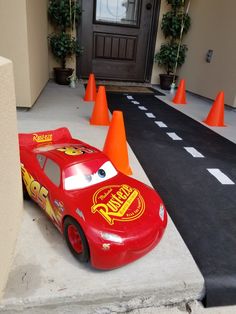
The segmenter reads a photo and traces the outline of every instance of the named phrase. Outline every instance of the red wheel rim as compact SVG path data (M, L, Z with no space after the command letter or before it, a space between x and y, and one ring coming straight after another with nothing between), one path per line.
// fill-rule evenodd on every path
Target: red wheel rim
M83 249L82 242L80 235L77 229L74 225L69 225L68 228L68 238L70 242L70 243L73 248L78 254L82 253Z

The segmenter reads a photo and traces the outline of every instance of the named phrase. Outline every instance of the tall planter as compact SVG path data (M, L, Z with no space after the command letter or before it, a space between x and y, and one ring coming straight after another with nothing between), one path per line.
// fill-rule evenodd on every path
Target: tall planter
M173 77L175 76L172 74L159 74L160 80L160 88L164 90L170 90L171 85L175 79L175 83L177 81L177 77Z
M49 19L55 31L48 36L48 41L53 55L58 62L62 66L54 68L54 74L55 82L59 84L66 85L70 84L70 79L76 79L75 71L72 77L73 69L66 67L68 59L75 55L80 55L82 50L78 42L77 38L72 35L73 31L76 27L79 21L79 17L81 14L81 9L79 4L79 0L50 0L48 7L48 13Z
M62 85L69 85L70 81L70 76L72 75L73 71L73 69L71 68L65 68L55 67L54 70L54 78L56 83Z
M164 14L162 20L161 24L161 28L165 37L167 41L161 45L160 50L154 55L154 60L159 66L165 70L166 74L160 74L160 82L161 88L166 90L170 89L170 85L176 80L176 72L178 67L182 66L185 61L187 49L186 45L182 43L182 39L184 34L186 34L189 29L190 25L190 18L188 14L188 11L190 0L166 0L167 4L169 5L170 11ZM186 4L188 1L187 7L186 9Z

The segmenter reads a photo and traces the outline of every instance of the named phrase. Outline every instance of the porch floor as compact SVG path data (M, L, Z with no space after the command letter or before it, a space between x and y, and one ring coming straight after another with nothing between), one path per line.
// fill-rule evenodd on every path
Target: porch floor
M81 265L73 257L68 250L62 237L36 205L31 202L25 202L22 224L16 248L15 256L4 297L0 305L0 313L65 313L127 313L162 313L187 313L186 305L189 301L193 313L231 313L235 312L235 306L221 309L203 309L195 300L201 300L204 295L204 280L181 237L170 219L162 241L152 252L140 259L128 265L118 269L106 272L93 270L89 265ZM88 121L93 109L93 104L83 102L84 88L82 84L74 89L49 82L34 106L29 110L18 109L18 132L32 132L65 126L69 128L73 136L102 149L107 131L107 127L90 126ZM188 105L175 107L177 109L201 122L210 109L211 102L195 96L188 94ZM228 128L211 128L236 143L236 111L232 109L225 109L225 118ZM129 147L130 163L134 177L150 185L150 183L134 154ZM166 92L166 96L158 96L172 107L170 95ZM170 308L156 310L160 306L172 306Z

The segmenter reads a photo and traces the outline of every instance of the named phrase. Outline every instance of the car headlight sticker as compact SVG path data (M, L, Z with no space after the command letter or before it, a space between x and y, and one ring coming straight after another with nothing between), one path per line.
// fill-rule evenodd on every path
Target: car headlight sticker
M122 238L118 235L110 233L105 232L101 232L101 237L105 240L117 243L121 243L123 242Z

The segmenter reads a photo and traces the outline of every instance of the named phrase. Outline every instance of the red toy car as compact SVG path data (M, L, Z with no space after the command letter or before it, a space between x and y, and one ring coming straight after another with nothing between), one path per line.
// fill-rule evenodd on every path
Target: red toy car
M55 130L25 134L19 134L20 152L24 195L29 196L42 207L54 224L64 236L71 252L81 262L86 262L90 260L93 267L100 269L113 269L128 263L144 255L157 245L163 235L167 222L167 214L163 202L159 196L153 189L138 181L119 172L101 151L83 142L72 138L67 128L61 128Z

